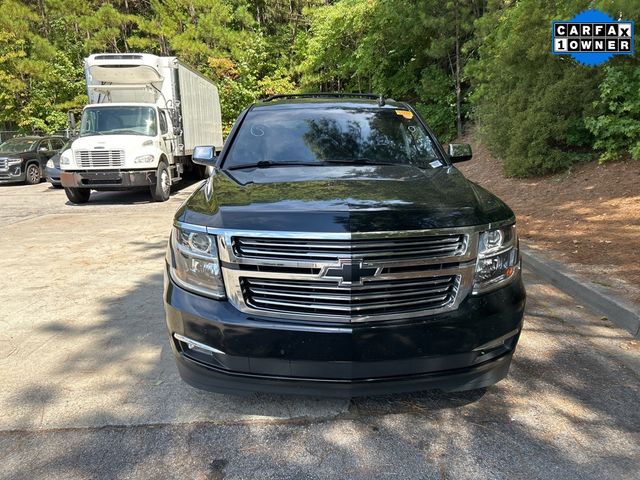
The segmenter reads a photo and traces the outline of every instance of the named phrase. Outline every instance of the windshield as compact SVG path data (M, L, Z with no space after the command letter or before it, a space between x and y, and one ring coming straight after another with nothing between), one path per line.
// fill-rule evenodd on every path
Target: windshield
M424 168L432 161L439 158L431 137L411 112L403 109L341 108L316 108L253 110L247 114L226 157L224 168L237 168L254 165L260 162L267 164L306 164L315 165L328 163L353 164L389 164L412 165Z
M4 142L0 146L0 153L19 153L26 152L32 150L35 146L37 140L20 138L14 138Z
M118 134L155 136L157 132L156 127L156 116L155 109L151 107L133 106L110 106L108 107L102 107L88 108L84 110L82 117L80 132L80 136L84 136L100 134L105 135L114 135Z

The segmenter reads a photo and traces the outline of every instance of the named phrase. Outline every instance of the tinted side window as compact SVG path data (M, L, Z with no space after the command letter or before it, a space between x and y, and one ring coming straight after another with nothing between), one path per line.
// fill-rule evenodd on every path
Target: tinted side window
M52 138L54 139L51 139L51 145L53 150L59 150L64 146L64 142L60 139L56 138Z
M38 151L44 148L47 150L45 151L51 151L52 149L50 143L48 139L43 139L45 140L41 140L37 148Z

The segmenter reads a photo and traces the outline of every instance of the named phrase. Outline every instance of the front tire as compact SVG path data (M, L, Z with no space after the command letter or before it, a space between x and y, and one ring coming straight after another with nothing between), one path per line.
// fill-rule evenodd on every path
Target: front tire
M27 165L27 168L25 178L25 183L29 185L34 185L40 183L42 179L42 173L39 166L34 163Z
M156 183L150 186L150 192L154 201L159 202L163 202L168 200L170 196L171 183L170 174L166 163L160 162L157 169L156 178Z
M65 193L70 202L77 204L83 204L88 202L90 197L91 193L90 189L86 188L68 188L64 187Z

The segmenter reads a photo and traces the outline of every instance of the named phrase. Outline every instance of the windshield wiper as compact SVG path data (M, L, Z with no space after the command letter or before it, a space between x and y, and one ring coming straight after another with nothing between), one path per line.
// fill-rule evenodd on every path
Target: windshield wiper
M324 163L332 164L349 165L396 165L403 165L405 164L394 162L384 162L370 159L366 158L354 158L352 159L332 159L324 160Z
M81 137L93 135L97 134L101 135L105 135L103 132L99 131L90 131L79 134Z
M354 159L328 159L320 161L306 162L293 161L291 162L266 160L255 163L251 163L236 165L227 168L227 170L233 170L253 168L267 168L277 166L313 166L342 165L355 165L359 166L374 165L404 165L399 163L375 161L365 158L356 158Z
M264 160L256 163L250 163L231 166L226 170L233 170L253 168L267 168L277 166L314 166L321 165L321 163L299 162L284 162Z

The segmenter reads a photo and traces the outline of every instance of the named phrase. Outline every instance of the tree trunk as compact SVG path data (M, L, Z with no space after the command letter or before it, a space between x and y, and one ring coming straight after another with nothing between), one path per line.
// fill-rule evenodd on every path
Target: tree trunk
M459 6L457 0L455 3L456 22L455 31L456 29L455 38L455 81L456 103L456 123L458 136L462 136L462 126L461 107L462 97L461 86L460 69L461 65L460 54L460 29Z
M43 36L48 40L50 39L50 35L49 26L46 14L45 3L44 5L44 0L38 0L38 8L42 21L42 26Z

